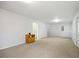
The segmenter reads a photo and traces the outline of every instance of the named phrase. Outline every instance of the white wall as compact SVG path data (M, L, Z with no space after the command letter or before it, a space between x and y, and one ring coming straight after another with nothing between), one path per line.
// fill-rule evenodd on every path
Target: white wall
M47 36L46 33L47 33L46 30L45 24L36 20L29 19L23 16L9 11L2 9L0 9L0 49L4 49L10 47L15 46L19 44L25 43L25 34L29 32L32 33L33 33L33 24L31 23L36 22L37 22L38 26L38 30L37 28L38 32L38 39L39 39L43 38Z
M71 37L71 23L58 23L54 24L49 24L48 27L48 36L52 36L65 37ZM61 26L64 26L64 31L61 31Z
M38 39L44 38L47 37L47 29L46 24L41 22L42 23L38 23Z
M0 9L0 49L2 49L6 48L20 44L24 43L24 38L26 37L24 37L27 32L32 32L32 21L22 16L12 12L7 11L3 9Z
M79 10L74 17L74 19L72 23L72 39L76 46L79 48Z
M75 45L77 44L76 42L77 36L77 32L76 34L77 28L76 30L77 27L75 26L77 26L75 18L74 19L72 23L72 39Z
M47 31L46 24L42 22L34 22L33 25L33 33L37 34L36 35L37 40L39 40L39 39L47 37Z
M79 16L77 19L77 29L76 27L77 31L76 30L77 33L77 40L76 41L78 49L79 47Z

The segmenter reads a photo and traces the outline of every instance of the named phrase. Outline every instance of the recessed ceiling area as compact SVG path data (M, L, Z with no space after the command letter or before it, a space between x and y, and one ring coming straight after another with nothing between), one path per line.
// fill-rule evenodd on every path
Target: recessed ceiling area
M73 18L79 9L79 2L77 1L34 1L30 3L26 3L23 1L0 1L0 8L1 8L14 12L24 16L30 19L44 21L42 22L50 23L50 21L56 18L62 19L63 22L72 22Z

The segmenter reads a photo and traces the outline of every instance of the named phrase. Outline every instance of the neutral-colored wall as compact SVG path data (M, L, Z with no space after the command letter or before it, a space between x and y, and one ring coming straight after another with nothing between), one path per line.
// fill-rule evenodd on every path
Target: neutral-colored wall
M79 11L75 14L74 19L72 23L72 39L76 46L79 48Z
M36 35L37 40L41 40L39 39L43 38L47 37L47 31L46 24L42 22L34 22L33 25L33 33L37 34Z
M72 23L72 39L75 45L76 45L76 40L77 38L76 33L77 35L76 30L77 32L76 25L77 27L76 23L76 20L74 19Z
M75 14L74 19L72 23L72 39L76 46L79 48L79 11Z
M45 24L36 20L29 19L26 17L15 13L7 10L1 9L0 10L0 49L3 49L14 46L24 43L25 43L25 34L29 32L33 33L33 22L37 22L38 26L38 30L39 28L38 33L38 39L40 39L46 37L46 33L48 33L46 31Z
M0 49L2 49L6 48L20 44L24 43L25 34L28 32L32 32L32 21L26 18L25 17L12 12L4 10L5 9L0 9Z
M71 35L71 23L58 23L54 24L49 24L48 27L48 36L52 36L65 37L69 37L70 39ZM64 26L64 31L61 31L61 27Z
M41 22L42 23L38 23L38 39L44 38L47 37L47 29L46 24Z
M78 16L77 23L77 32L76 30L77 34L77 41L76 39L77 43L76 41L78 49L79 47L79 18Z

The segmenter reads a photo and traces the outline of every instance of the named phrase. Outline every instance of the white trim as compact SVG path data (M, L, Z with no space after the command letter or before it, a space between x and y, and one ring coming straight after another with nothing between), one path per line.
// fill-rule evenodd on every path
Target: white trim
M26 42L22 42L12 45L8 45L10 46L0 48L0 50L6 49L12 47L23 44Z

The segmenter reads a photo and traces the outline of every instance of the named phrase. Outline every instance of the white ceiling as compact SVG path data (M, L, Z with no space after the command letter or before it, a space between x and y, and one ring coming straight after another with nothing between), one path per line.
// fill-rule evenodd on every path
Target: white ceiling
M22 15L27 17L28 18L36 20L41 20L42 21L49 22L55 18L56 18L56 17L61 19L65 22L71 22L72 21L74 16L78 10L79 8L79 2L77 1L78 2L72 1L74 2L70 1L38 1L40 2L32 1L34 2L27 4L29 3L25 3L22 1L8 1L2 2L1 0L0 5L0 7L7 10L14 12L15 12Z

